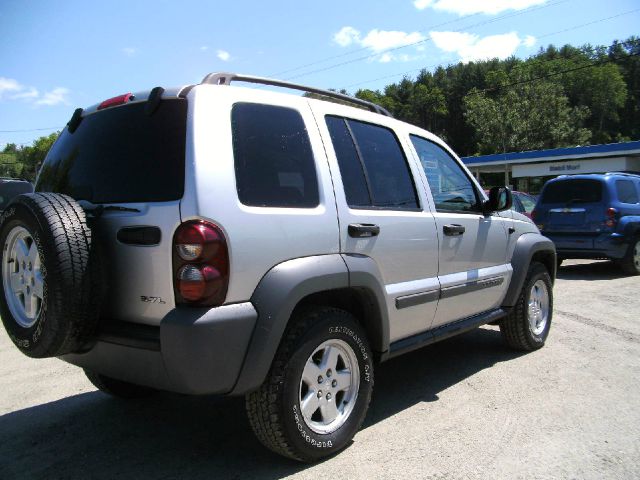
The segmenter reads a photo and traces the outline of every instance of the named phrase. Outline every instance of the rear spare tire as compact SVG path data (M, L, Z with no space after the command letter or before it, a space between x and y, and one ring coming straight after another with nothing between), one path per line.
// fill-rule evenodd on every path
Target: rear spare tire
M97 259L90 258L92 247L92 237L83 209L69 196L51 193L37 193L17 196L4 212L0 221L0 245L2 249L2 265L0 275L0 313L5 329L16 346L26 355L37 358L57 356L81 350L95 330L99 314L98 276Z

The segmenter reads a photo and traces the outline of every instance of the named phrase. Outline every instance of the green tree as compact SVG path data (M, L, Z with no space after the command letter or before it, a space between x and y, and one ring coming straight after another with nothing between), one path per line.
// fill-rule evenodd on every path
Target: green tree
M7 154L15 154L18 152L18 148L16 144L14 143L7 143L2 151L2 153Z
M59 135L59 131L50 135L40 137L34 141L32 145L21 148L16 154L17 162L22 165L21 177L34 182L38 171L44 160L49 150Z
M22 170L22 165L17 162L17 156L18 148L15 143L7 143L0 154L0 176L4 177L19 178Z
M426 129L432 131L436 131L439 120L446 116L448 111L444 92L437 86L428 87L422 83L417 83L414 87L410 97L410 101L413 108L413 117L417 120L417 124Z
M478 142L479 153L485 154L561 147L583 144L589 140L590 132L581 126L589 111L584 107L571 107L560 85L547 81L531 80L520 74L511 77L511 85L502 87L493 98L483 91L474 90L464 98L465 118L476 131ZM515 79L521 83L514 84Z
M627 96L627 88L619 66L612 63L607 63L573 72L565 76L564 83L568 95L574 105L588 107L590 114L586 124L592 131L592 139L594 143L604 143L609 142L617 135L620 118L619 113L624 106Z

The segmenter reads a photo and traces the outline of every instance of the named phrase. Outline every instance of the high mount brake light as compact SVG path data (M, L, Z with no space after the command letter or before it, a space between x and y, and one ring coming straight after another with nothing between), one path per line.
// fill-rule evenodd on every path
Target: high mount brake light
M122 95L111 98L101 102L97 108L99 110L115 106L121 105L133 100L136 97L131 93L127 93Z
M174 275L174 290L177 304L185 304L201 306L216 306L224 303L228 286L229 276L229 260L226 240L223 232L219 227L211 223L203 221L192 221L181 224L174 236L174 253L173 257Z

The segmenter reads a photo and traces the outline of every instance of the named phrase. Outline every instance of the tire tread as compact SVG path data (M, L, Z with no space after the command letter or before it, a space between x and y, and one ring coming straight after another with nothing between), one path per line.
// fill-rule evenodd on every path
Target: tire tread
M527 301L527 292L530 287L531 279L536 275L543 272L547 275L546 284L550 287L550 282L546 268L544 265L538 262L533 262L530 266L524 283L516 304L505 319L500 324L500 329L505 343L510 347L517 350L526 351L533 351L543 346L544 344L535 343L530 337L527 315L528 308ZM550 307L550 314L552 310L552 292L549 288L549 293L551 302ZM551 318L548 319L550 324Z

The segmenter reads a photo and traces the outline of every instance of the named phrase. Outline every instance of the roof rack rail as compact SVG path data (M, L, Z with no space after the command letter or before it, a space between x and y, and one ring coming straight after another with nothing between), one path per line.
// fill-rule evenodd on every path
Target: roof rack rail
M605 175L612 175L631 176L638 176L639 174L638 172L632 171L609 171L611 172L606 172Z
M200 84L230 85L232 81L236 81L274 86L298 90L310 93L314 93L328 97L345 101L353 104L362 106L373 112L392 117L390 112L377 104L346 95L335 92L283 81L268 78L224 72L226 73L211 73L205 76Z

